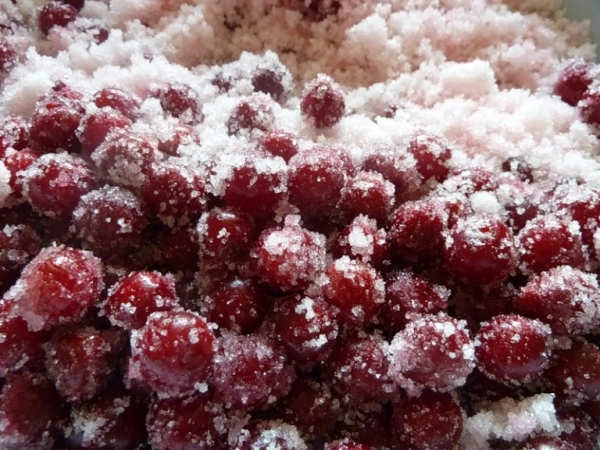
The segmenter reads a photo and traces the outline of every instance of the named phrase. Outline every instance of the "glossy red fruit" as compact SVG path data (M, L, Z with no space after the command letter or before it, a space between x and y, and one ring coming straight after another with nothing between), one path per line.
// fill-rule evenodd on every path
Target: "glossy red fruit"
M425 390L420 396L409 398L394 405L392 417L392 430L395 440L399 447L411 450L444 450L456 448L462 435L463 427L463 413L457 400L449 393L437 393Z
M471 373L475 365L474 347L464 321L456 320L443 312L436 315L424 315L412 321L401 331L395 335L390 345L391 375L398 385L406 389L410 395L418 395L425 387L440 391L448 391L464 384L467 376Z
M574 106L580 101L584 93L588 89L593 79L590 70L592 65L580 59L575 59L571 61L560 71L553 87L553 92L561 98L567 104Z
M170 396L185 396L197 391L206 392L208 379L212 372L215 349L215 336L203 317L193 312L172 310L152 313L143 327L131 332L131 357L128 375L130 379L141 381L151 387L154 391Z
M184 124L177 124L164 136L159 136L158 150L172 156L182 156L181 151L181 147L186 146L199 146L202 141L197 131L191 126Z
M142 271L134 271L122 278L108 290L107 298L103 304L103 313L108 317L112 324L128 330L136 329L142 327L150 314L160 311L169 311L177 305L177 297L174 277L168 274L164 275L158 272Z
M140 99L132 93L116 88L104 88L95 93L92 98L92 102L99 108L110 108L121 113L123 115L133 121L138 117L140 104Z
M65 27L72 22L78 17L78 10L72 5L58 1L52 1L46 5L38 12L38 25L41 31L45 35L47 35L53 27Z
M229 135L234 135L240 133L250 133L255 130L265 132L274 127L275 117L272 105L272 99L267 95L260 93L255 93L239 102L231 112L226 124Z
M104 108L92 113L83 118L78 131L78 137L82 144L82 154L88 158L92 153L104 140L108 134L118 129L125 129L133 123L130 119L118 111L112 109Z
M24 149L9 153L3 160L4 165L10 172L10 177L9 184L12 190L12 192L9 197L9 202L20 203L25 201L22 194L25 174L25 170L33 164L41 155L37 152L28 148L24 148Z
M376 172L382 174L384 178L394 185L396 198L400 201L404 201L421 186L423 179L417 169L417 162L414 156L401 147L375 147L368 152L362 166L362 170Z
M64 246L43 248L36 257L25 266L19 279L6 295L7 299L15 302L17 312L27 323L30 330L50 329L60 324L79 322L89 308L98 302L104 286L103 281L103 269L101 260L89 252Z
M484 374L497 381L510 384L521 384L528 383L535 379L548 367L553 348L551 328L537 320L533 320L515 314L494 316L490 321L482 324L475 338L475 351L478 367Z
M339 84L334 81L331 77L320 73L316 78L306 84L302 93L302 99L300 105L300 109L306 120L318 129L325 129L330 128L337 124L343 116L346 108L344 94Z
M284 131L275 130L263 134L259 139L257 143L257 147L259 150L267 152L274 156L281 156L287 163L295 155L297 154L299 150L297 141L293 135Z
M338 206L346 218L350 220L362 214L376 220L379 224L383 224L386 220L394 205L395 199L395 189L393 184L388 181L380 174L376 172L358 172L355 177L349 180L341 191L341 196Z
M424 180L428 180L431 178L439 182L445 181L449 173L449 165L452 155L452 151L446 141L439 136L423 131L419 131L412 135L407 142L407 150L415 157L417 164L417 170Z

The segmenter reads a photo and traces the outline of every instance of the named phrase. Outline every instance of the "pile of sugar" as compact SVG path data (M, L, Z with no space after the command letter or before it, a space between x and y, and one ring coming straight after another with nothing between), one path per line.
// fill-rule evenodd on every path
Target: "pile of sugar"
M232 1L214 2L198 0L123 0L87 1L79 19L64 29L54 28L46 39L36 31L36 11L45 0L0 0L0 23L20 23L32 33L15 33L10 39L27 53L18 66L1 82L0 115L31 116L38 98L60 80L87 96L104 87L121 87L145 98L155 84L171 80L186 83L196 90L203 105L204 121L196 126L202 140L202 146L191 145L183 151L190 162L216 160L220 166L212 180L212 191L219 194L237 160L232 155L249 143L249 136L228 135L226 124L228 115L240 98L253 92L249 74L257 67L277 67L285 73L283 81L292 94L274 107L276 127L297 135L301 150L317 142L345 146L359 165L371 149L400 143L414 131L423 127L446 138L454 150L452 164L457 167L480 165L496 168L508 157L523 156L537 172L578 177L591 185L600 186L599 141L594 130L580 120L577 111L549 93L555 76L565 61L576 56L592 62L595 48L587 42L587 24L570 23L563 15L558 1L438 0L343 1L338 16L317 21L308 20L282 0ZM518 439L535 430L558 431L551 396L541 395L519 402L505 400L467 419L463 448L484 448L489 438ZM338 125L323 132L307 126L298 109L303 84L320 73L327 73L344 87L347 112ZM157 98L146 98L141 107L142 117L133 128L157 141L175 122L163 116ZM218 74L241 75L225 95L210 82ZM108 40L100 44L81 29L109 28ZM475 209L493 208L493 199L480 198ZM0 163L0 185L7 184L6 170Z

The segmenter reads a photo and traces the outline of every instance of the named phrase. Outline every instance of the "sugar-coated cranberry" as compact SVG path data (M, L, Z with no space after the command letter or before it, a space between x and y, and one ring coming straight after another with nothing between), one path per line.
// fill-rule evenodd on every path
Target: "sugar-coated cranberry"
M302 214L308 216L331 215L341 197L341 190L345 185L348 178L354 175L354 167L349 155L345 150L326 146L316 146L299 153L290 159L289 166L289 184L288 189L290 202L299 208Z
M343 439L339 439L329 443L325 444L324 450L372 450L372 447L359 443L349 438L345 438Z
M189 125L179 123L174 126L167 136L163 139L159 139L158 148L160 151L172 156L181 156L180 147L183 146L193 145L198 146L201 144L201 140L197 131Z
M372 449L392 448L391 422L390 424L391 414L389 405L380 405L372 403L361 408L349 408L344 410L338 422L337 428L331 438L347 438L354 442L367 446L367 449Z
M275 130L264 133L259 139L257 143L258 149L266 152L274 156L279 156L287 162L295 155L299 152L298 144L294 136L290 133L279 130Z
M443 286L434 284L425 279L410 272L398 272L388 279L386 285L386 300L380 314L380 319L387 332L393 335L405 328L416 315L425 314L434 314L446 310L448 306L449 290Z
M390 226L387 236L391 251L394 256L405 262L426 262L440 256L443 250L443 234L446 228L447 214L441 203L431 199L428 198L416 201L409 201L401 204L391 216L389 220Z
M516 310L523 315L539 319L549 325L554 333L562 335L580 335L594 330L598 325L600 317L600 290L595 276L568 266L559 266L532 277L526 285L521 289L516 302Z
M46 372L60 394L69 401L89 400L101 391L116 368L119 356L125 342L124 335L120 332L112 329L100 331L90 327L71 327L57 330L49 342L44 345Z
M412 321L401 331L395 335L390 345L391 368L390 373L397 383L412 395L418 394L424 386L439 391L447 391L462 385L475 366L474 346L466 326L466 322L457 320L444 313L439 313L435 315L424 315Z
M509 157L502 163L501 168L504 172L508 172L514 175L522 181L527 182L533 182L533 169L531 165L525 160L521 157Z
M507 279L515 269L517 262L514 237L511 229L498 218L484 215L473 215L465 219L459 219L446 235L444 257L448 270L457 278L468 283L476 285L490 285L497 284Z
M593 79L590 70L592 65L580 59L574 59L564 66L558 75L553 87L553 92L561 98L567 104L574 106L580 101L584 93L588 89Z
M15 150L22 150L28 145L29 135L29 122L25 119L19 116L8 116L1 120L0 121L0 158L4 157L7 149L11 148ZM1 36L0 38L0 53L2 43ZM1 52L0 54L0 72L1 70Z
M341 191L341 196L338 206L345 217L350 220L361 214L375 219L378 223L383 224L387 218L394 204L395 198L395 189L393 184L385 179L382 175L376 172L359 172L351 179L350 179Z
M24 149L9 153L2 161L7 169L10 171L10 177L9 184L12 190L10 197L16 204L25 201L22 195L25 170L33 164L41 155L37 152L28 148L24 148Z
M190 86L180 83L171 83L155 89L152 95L159 99L161 106L163 110L174 117L178 118L185 123L196 123L202 121L202 108L197 94Z
M65 217L70 216L83 195L96 188L98 183L92 171L86 162L76 155L65 153L50 153L42 156L33 162L23 174L23 195L37 212L52 217L60 216Z
M234 448L237 450L269 450L273 449L280 450L308 450L306 443L296 427L280 420L273 420L269 421L259 421L251 422L248 426L241 430Z
M519 267L525 274L538 273L562 265L582 268L586 260L586 253L583 247L581 233L577 222L561 219L551 215L543 215L530 220L520 232L517 237L517 242L519 254Z
M248 153L242 161L233 165L231 172L226 181L225 191L223 197L227 205L243 211L250 215L259 219L267 219L273 217L278 206L286 197L287 191L287 166L283 160L279 158L264 157L254 153Z
M130 119L118 111L106 108L104 108L90 114L82 120L78 132L78 137L82 144L82 154L89 157L94 150L102 143L108 134L116 129L123 129L129 127L132 123Z
M392 417L392 431L399 448L404 448L412 450L444 450L456 448L462 435L463 427L463 413L457 400L449 393L438 393L426 391L419 396L407 399L394 405Z
M127 187L139 187L143 182L144 177L151 164L155 159L156 151L153 144L143 136L130 130L117 128L108 134L100 146L91 154L91 158L103 176L114 184Z
M252 332L261 325L268 311L270 304L270 299L267 294L256 281L236 276L231 276L221 282L217 282L206 294L202 302L207 319L222 328L245 334Z
M213 381L215 389L215 398L222 402L226 407L250 409L262 408L273 404L280 398L288 393L295 378L294 369L287 364L284 352L271 340L258 334L242 335L227 334L221 337L218 350L215 356L215 367Z
M141 234L146 225L146 218L144 209L139 199L127 189L113 186L104 186L83 196L73 213L73 225L84 245L100 255L107 256L122 251L126 251L136 247L140 244Z
M160 450L209 450L221 447L224 441L223 430L218 424L224 422L226 418L222 408L201 396L193 396L184 398L157 399L152 402L147 419L148 440L153 449Z
M2 426L0 430L0 446L8 450L51 450L61 427L66 416L64 405L60 397L52 385L44 375L26 372L9 376L0 394L0 422Z
M446 142L441 137L422 131L418 131L410 137L407 143L407 150L415 157L419 174L426 180L432 178L439 182L444 181L448 175L449 171L449 162L452 156L452 151Z
M60 324L72 323L81 320L87 310L97 302L103 289L103 269L101 260L89 252L64 246L43 248L34 259L25 266L18 281L6 294L6 298L16 302L16 308L18 313L28 324L29 329L35 331L44 328L48 329Z
M92 102L99 108L111 108L133 121L138 117L140 104L140 99L132 93L116 88L105 88L96 92L92 98Z
M196 223L203 211L206 203L206 193L205 182L200 173L182 162L172 160L156 162L150 165L142 186L142 197L150 213L155 215L164 223L170 226L177 224Z
M313 298L306 296L297 295L285 298L276 308L273 319L277 336L291 359L302 369L311 369L315 364L325 361L331 352L338 336L338 323L334 312L329 304L321 298Z
M18 59L18 55L12 43L7 39L3 36L0 36L0 75L4 75L8 73L15 65Z
M77 8L69 4L58 1L52 1L46 5L38 12L38 24L42 33L46 36L53 27L65 27L79 16Z
M31 120L30 133L30 142L33 148L41 152L53 152L59 149L66 150L76 150L79 143L76 132L85 111L81 103L81 94L66 86L59 85L57 90L53 90L38 100Z
M114 285L110 287L105 301L103 305L103 311L113 324L128 330L136 329L142 327L151 313L159 311L169 311L177 305L177 295L175 289L175 281L172 275L164 275L158 272L142 271L134 271L122 278Z
M548 387L561 399L566 399L568 402L578 404L584 401L593 401L600 400L600 349L582 338L573 339L570 348L557 350L549 368L545 371L543 378Z
M486 191L489 192L494 191L498 186L498 181L495 173L492 171L482 167L476 166L469 168L460 170L457 174L451 176L444 181L444 187L451 192L458 192L465 195L470 195L476 192Z
M256 93L243 99L237 104L231 112L226 124L229 135L234 135L243 132L247 133L256 130L265 132L273 128L275 117L273 109L271 104L272 100L267 95L260 93Z
M328 366L325 370L329 375L333 387L342 397L344 401L357 406L367 403L374 402L382 404L391 399L398 390L388 375L389 367L386 344L383 340L370 337L364 338L354 338L342 340L335 349L328 362Z
M564 406L560 405L557 409L556 414L558 420L563 431L559 436L561 440L578 450L596 450L598 447L598 438L600 435L600 426L593 421L593 420L584 410L577 406Z
M24 224L14 225L8 224L0 229L0 270L11 270L20 268L32 259L39 252L41 243L39 235L32 226Z
M339 258L345 255L351 258L356 258L371 264L374 268L379 270L385 266L386 262L389 262L389 247L387 243L387 234L384 228L378 228L375 220L359 214L350 224L340 231L332 247L331 252L334 258Z
M515 314L494 316L490 321L482 324L475 338L475 348L478 367L482 372L493 379L506 383L528 383L538 376L549 364L552 351L551 332L550 328L538 320L530 319Z
M515 450L577 450L577 448L565 441L560 437L546 436L538 436L534 437L531 437L520 443L515 448Z
M376 147L368 151L367 155L362 165L362 170L377 172L383 175L383 177L394 185L396 196L400 201L418 189L421 185L423 180L417 169L417 162L413 155L405 151L400 147L386 147L380 148Z
M595 127L600 127L600 84L592 84L584 93L578 105L583 121Z
M284 74L280 71L274 70L273 69L259 68L252 75L251 81L255 92L261 92L270 95L274 100L278 101L282 100L285 94L285 88L283 84L283 78Z
M453 291L451 299L455 317L466 320L471 330L477 332L482 322L489 321L495 316L514 312L517 292L516 288L508 283L494 288L474 286L459 286Z
M257 273L266 282L285 291L295 291L303 289L309 285L325 267L325 237L317 233L308 231L293 221L294 217L288 216L285 224L282 228L268 229L261 234L251 254L256 266Z
M188 395L197 390L203 392L207 389L206 383L211 373L213 364L215 335L202 316L192 312L175 310L151 313L143 327L131 332L131 358L128 377L144 382L157 392L172 396Z
M378 313L385 299L385 283L379 274L367 263L357 260L353 260L346 256L344 256L332 262L325 272L327 279L323 288L323 295L327 301L339 309L339 317L341 321L361 326L366 325Z
M564 216L567 220L571 218L575 220L579 223L583 239L583 243L590 248L594 248L594 242L593 235L598 228L600 213L600 189L586 185L574 185L570 183L565 183L557 186L554 193L551 203L557 216Z
M320 73L316 78L306 84L302 93L302 99L300 105L300 109L303 116L313 125L319 129L331 128L339 122L344 115L346 107L344 94L339 84L334 81L331 77Z

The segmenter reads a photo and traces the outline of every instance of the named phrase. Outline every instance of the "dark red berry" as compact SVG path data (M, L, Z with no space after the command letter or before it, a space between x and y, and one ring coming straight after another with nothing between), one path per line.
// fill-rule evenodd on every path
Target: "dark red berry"
M94 94L92 101L98 108L111 108L133 121L138 117L140 103L140 99L132 93L116 88L104 88Z
M189 125L179 123L174 126L164 138L159 137L158 148L161 151L172 156L182 156L181 148L185 146L198 146L202 143L200 137L197 131Z
M419 131L410 138L407 144L407 150L415 157L419 174L426 180L432 178L439 182L444 181L448 175L449 171L449 162L452 156L452 151L444 140L440 137L423 131Z
M270 69L260 68L255 71L252 77L251 81L255 92L261 92L270 95L274 100L279 101L283 99L285 93L285 89L283 82L284 73Z
M117 129L123 129L129 127L132 123L130 119L117 111L109 109L101 109L92 113L83 119L78 132L78 136L82 144L82 154L89 158L92 153L104 140L109 133Z
M359 259L370 264L376 269L381 270L389 261L389 246L387 242L387 235L385 229L377 227L377 222L363 215L359 215L347 226L341 230L334 243L331 251L333 258L339 258L345 255L351 258Z
M2 161L7 169L10 171L10 177L9 184L12 190L8 200L18 204L26 200L23 197L23 186L26 169L32 165L41 155L37 152L28 148L24 148L24 149L9 153Z
M281 156L287 163L295 155L299 152L298 143L293 135L284 131L277 130L264 133L259 139L257 144L257 148L274 156Z
M583 121L597 128L600 127L600 84L596 83L591 85L584 93L578 105Z
M422 177L417 169L417 162L414 156L400 147L375 147L368 152L362 166L363 170L375 172L382 174L384 178L393 184L395 188L395 195L398 200L405 200L420 187L423 181Z
M159 99L162 108L166 112L174 117L178 118L185 123L197 123L203 120L201 105L197 94L190 86L180 83L171 83L164 86L160 86L153 92L153 96Z
M383 175L376 172L358 172L355 177L349 180L341 191L341 196L338 206L345 217L349 220L353 219L361 214L375 219L379 224L383 224L391 211L395 201L395 189L393 184L384 179Z
M6 75L16 64L18 57L17 51L16 50L11 42L3 36L0 36L0 75Z
M24 118L17 116L10 116L0 120L0 158L4 157L7 149L11 148L15 150L21 150L27 147L29 136L29 122ZM0 36L0 51L1 49L2 41Z
M302 96L300 107L303 116L313 125L319 129L331 128L339 122L345 113L345 101L344 94L340 86L333 79L328 76L320 73L316 78L305 85Z
M244 132L248 133L256 130L264 132L272 129L275 119L274 112L271 104L272 100L266 94L254 94L240 101L233 109L226 124L229 135L233 135Z
M565 66L558 75L554 85L554 94L558 95L564 102L572 106L576 106L592 82L593 79L590 70L592 65L580 59L574 59Z
M46 5L38 12L38 24L42 33L46 36L53 27L65 27L72 22L78 17L78 10L72 5L58 1L52 1Z

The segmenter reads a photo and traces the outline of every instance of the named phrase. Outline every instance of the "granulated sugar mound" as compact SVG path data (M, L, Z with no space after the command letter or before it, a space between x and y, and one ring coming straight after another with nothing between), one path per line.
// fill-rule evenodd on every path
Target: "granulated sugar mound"
M255 0L0 0L0 449L169 449L295 450L600 449L600 109L600 70L586 24L566 19L560 0Z

